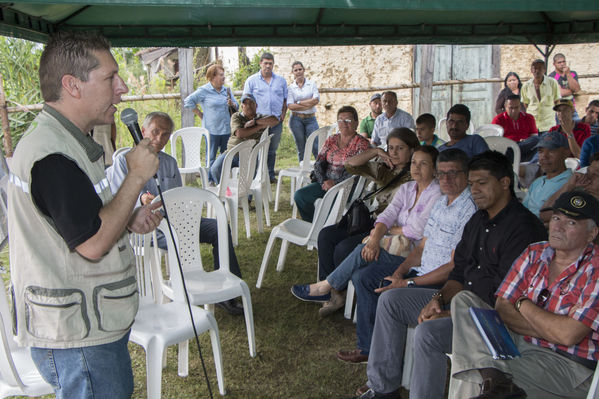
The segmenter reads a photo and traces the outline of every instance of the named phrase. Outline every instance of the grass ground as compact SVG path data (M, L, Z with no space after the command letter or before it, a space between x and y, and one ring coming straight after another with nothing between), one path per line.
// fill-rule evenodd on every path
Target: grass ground
M325 319L318 317L318 305L299 301L291 295L290 288L292 284L312 282L316 279L317 251L290 245L283 272L274 271L280 245L275 245L261 290L255 287L257 277L270 229L261 234L257 233L255 213L251 214L252 227L251 238L246 238L242 220L240 219L240 240L236 252L244 278L251 290L255 324L257 355L254 359L249 356L246 328L243 317L229 315L217 307L215 314L219 327L223 357L225 382L228 398L334 398L351 397L356 388L366 381L365 365L348 365L336 360L335 353L339 348L351 349L355 347L355 327L351 321L344 319L341 311ZM208 398L208 392L195 345L190 344L189 377L183 378L177 376L177 346L168 349L167 365L162 374L162 398ZM134 398L146 398L146 381L145 354L142 347L129 343L135 379ZM297 161L294 142L289 132L285 129L278 154L277 169L294 165ZM219 397L209 337L205 334L199 337L214 397ZM292 215L289 203L289 184L286 180L279 212L275 213L271 205L272 226L276 225ZM206 246L203 250L204 265L211 265L210 252ZM9 262L5 250L0 259L6 270ZM4 273L4 280L8 280L8 273Z

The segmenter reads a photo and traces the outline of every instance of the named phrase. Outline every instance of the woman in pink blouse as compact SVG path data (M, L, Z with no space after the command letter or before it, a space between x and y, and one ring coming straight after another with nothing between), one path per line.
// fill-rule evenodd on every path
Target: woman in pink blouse
M404 260L399 254L391 254L380 248L380 241L386 235L401 235L409 240L410 244L406 251L410 250L419 243L423 236L425 225L434 203L441 194L439 184L434 177L436 161L438 151L433 146L423 146L416 149L412 157L410 171L413 181L402 184L389 205L376 219L375 226L370 232L369 241L364 245L359 253L353 252L324 280L310 285L296 285L292 287L292 294L304 301L327 302L319 314L325 316L342 307L345 301L345 296L339 290L344 289L356 269L366 267L371 263L379 260L381 254L393 268L389 274ZM354 253L362 259L351 259Z
M340 133L330 136L325 142L317 157L314 167L314 182L296 191L294 196L294 200L302 219L311 223L315 212L314 203L316 199L323 197L326 192L336 184L350 177L344 166L345 160L369 148L369 140L356 133L359 122L357 111L352 106L343 106L337 112L337 122Z

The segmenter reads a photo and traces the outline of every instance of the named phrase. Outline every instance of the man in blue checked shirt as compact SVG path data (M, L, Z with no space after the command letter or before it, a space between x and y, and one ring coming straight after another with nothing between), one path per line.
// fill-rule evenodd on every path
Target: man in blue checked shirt
M252 94L256 100L258 114L277 116L280 122L276 125L270 128L271 140L268 153L268 166L269 176L272 183L276 181L274 170L276 158L276 154L281 138L283 123L287 109L287 96L288 92L286 80L282 77L273 73L274 61L274 56L270 53L266 52L261 55L260 62L260 71L247 79L244 86L243 95L248 94Z

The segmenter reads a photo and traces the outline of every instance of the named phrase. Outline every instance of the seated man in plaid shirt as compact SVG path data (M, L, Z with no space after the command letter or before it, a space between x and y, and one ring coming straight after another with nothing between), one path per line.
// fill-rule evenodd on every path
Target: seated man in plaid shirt
M560 195L551 209L553 213L549 226L549 241L530 244L515 262L497 291L496 309L508 328L522 356L509 360L496 360L492 358L469 314L469 307L490 307L470 291L462 291L452 300L453 342L452 375L449 398L468 398L480 394L477 398L521 398L586 397L599 356L599 247L593 243L599 229L599 201L584 191L571 191Z

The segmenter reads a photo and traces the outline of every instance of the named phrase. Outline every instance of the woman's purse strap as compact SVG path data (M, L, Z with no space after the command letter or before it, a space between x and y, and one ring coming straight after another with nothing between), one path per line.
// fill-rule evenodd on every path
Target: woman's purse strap
M407 168L403 168L398 175L397 175L386 184L385 185L370 193L361 198L364 202L365 201L381 192L399 181L407 172Z

